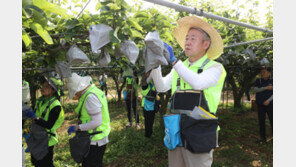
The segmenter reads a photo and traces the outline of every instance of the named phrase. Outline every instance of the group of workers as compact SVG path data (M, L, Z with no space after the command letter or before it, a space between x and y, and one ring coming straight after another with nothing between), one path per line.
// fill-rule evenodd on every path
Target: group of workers
M206 107L211 114L215 114L219 103L224 82L226 76L226 72L222 64L214 60L220 56L223 51L223 44L222 39L218 32L208 23L199 17L193 16L187 16L178 20L178 27L173 31L177 42L184 49L185 54L188 58L183 62L178 59L174 54L173 48L164 42L164 47L169 53L167 60L172 68L171 72L163 78L160 65L142 75L141 87L143 96L141 105L143 108L143 113L145 120L145 137L150 138L152 134L153 125L155 114L158 110L157 101L157 92L166 92L170 90L172 95L181 90L196 90L203 91ZM82 167L103 166L103 157L106 147L109 142L108 136L111 130L107 99L104 92L91 83L92 78L88 76L83 77L73 73L71 77L66 79L66 85L68 89L69 98L80 101L74 111L78 117L78 123L71 125L67 131L69 134L84 131L89 133L100 132L100 133L92 135L88 153L83 158L82 163ZM34 149L28 145L31 156L31 161L34 166L53 166L53 148L58 142L58 136L56 132L64 120L64 111L59 99L62 94L60 87L62 86L60 81L54 78L47 77L43 77L41 92L42 96L38 98L33 109L26 109L23 114L32 120L33 124L45 129L49 138L47 145L47 150L41 158L34 153ZM168 150L168 166L173 167L210 167L213 161L213 147L207 152L192 152L184 142L184 145ZM135 119L135 126L139 127L139 115L137 111L137 96L138 98L137 86L139 82L137 78L133 76L125 76L125 90L124 94L126 103L128 122L127 126L132 126L132 117L131 111L133 108ZM272 81L261 80L256 87L267 86L264 90L257 90L259 91L270 90L267 84ZM265 98L264 105L261 110L265 110L272 99L269 98L267 102ZM32 137L28 137L28 143L32 142ZM219 128L214 130L218 132ZM185 107L187 102L184 102ZM195 143L188 143L193 145Z

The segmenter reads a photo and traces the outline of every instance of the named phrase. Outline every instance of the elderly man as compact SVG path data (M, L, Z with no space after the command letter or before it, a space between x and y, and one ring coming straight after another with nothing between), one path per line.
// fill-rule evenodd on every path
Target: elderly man
M174 30L174 35L178 43L185 51L185 53L188 58L183 62L178 60L174 55L172 47L165 43L164 44L170 53L168 60L173 67L171 71L167 76L163 77L162 76L160 67L152 70L150 74L152 77L155 84L155 87L158 92L165 92L171 89L172 95L178 90L184 90L188 89L199 90L203 90L207 102L208 108L211 113L216 113L220 98L222 89L226 75L226 72L222 64L221 64L213 60L220 56L223 51L223 43L221 37L215 29L201 18L194 16L186 16L177 21L179 26ZM176 147L176 149L168 151L168 159L170 167L180 167L184 166L195 167L207 167L211 166L213 159L213 150L207 153L193 153L183 147ZM202 65L204 70L200 73L198 72Z
M78 131L87 131L90 133L97 131L101 131L103 132L92 136L90 145L90 149L86 157L83 159L82 164L83 167L99 167L103 166L103 156L106 149L106 146L109 141L108 136L111 130L110 124L110 120L108 108L108 103L105 94L93 84L90 83L92 79L90 76L81 77L73 72L72 77L67 78L67 86L69 90L69 98L79 99L79 102L75 112L79 117L79 121L78 125L74 125L69 127L68 132L69 134Z

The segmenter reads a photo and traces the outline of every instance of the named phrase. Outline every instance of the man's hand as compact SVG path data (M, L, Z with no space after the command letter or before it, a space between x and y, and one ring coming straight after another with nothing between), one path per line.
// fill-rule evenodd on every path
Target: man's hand
M268 106L270 102L270 100L266 100L263 104L263 105Z
M268 90L273 90L273 86L266 86L265 89Z
M169 53L169 57L170 58L166 57L167 61L171 64L176 60L178 59L174 56L173 48L171 46L164 42L164 46L167 50Z

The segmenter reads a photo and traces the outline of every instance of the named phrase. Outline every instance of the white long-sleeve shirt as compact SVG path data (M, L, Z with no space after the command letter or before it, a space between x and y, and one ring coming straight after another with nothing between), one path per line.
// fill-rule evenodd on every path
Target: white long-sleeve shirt
M195 90L202 90L218 84L220 78L223 71L223 69L222 65L218 63L208 68L201 73L199 74L195 72L190 70L189 68L185 66L183 62L179 61L173 66L173 68L169 74L164 77L162 77L161 71L161 67L156 68L151 71L151 75L153 79L155 86L156 90L159 92L165 92L171 89L173 76L174 71L176 71L183 80L187 83ZM189 61L189 66L192 64L196 63L198 60L196 62L190 63Z
M84 124L81 124L80 123L79 128L81 131L85 131L92 130L96 128L102 124L102 113L101 108L102 110L102 105L100 101L96 95L92 94L90 94L87 98L85 103L85 107L87 111L91 118L91 121L88 122ZM107 144L109 142L108 137L107 135L106 137L100 140L95 141L91 141L91 145L96 145L97 143L99 147L100 146ZM84 94L87 90L87 89L82 93Z

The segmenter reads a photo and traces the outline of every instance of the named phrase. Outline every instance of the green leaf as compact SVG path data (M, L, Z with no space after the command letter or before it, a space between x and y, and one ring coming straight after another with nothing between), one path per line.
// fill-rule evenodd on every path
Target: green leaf
M82 4L76 4L75 7L78 7L83 8Z
M43 28L40 24L36 23L32 23L30 26L31 29L37 33L37 34L41 36L44 41L48 44L53 44L53 41L51 37L45 29L43 29Z
M140 17L148 18L148 14L144 12L140 12L134 15L136 16L133 17L138 18L142 18Z
M170 35L172 34L167 31L165 31L165 35L169 40L170 41L174 41L174 39L172 35Z
M104 7L101 7L100 11L102 12L106 12L110 11L110 7L106 6L102 6Z
M119 10L121 8L115 4L111 3L108 5L110 8L110 9L115 10Z
M32 5L32 0L22 0L22 7L25 7L27 5Z
M44 11L37 7L33 5L29 5L25 7L27 8L25 9L33 9L33 14L31 18L33 19L33 22L36 22L40 24L41 25L43 26L41 27L46 27L47 25L48 20L46 14L45 15Z
M30 37L23 28L22 33L22 39L25 44L26 47L29 47L32 43L32 41Z
M135 30L131 29L132 35L134 37L142 38L143 37L141 33Z
M67 20L66 25L65 26L68 30L73 28L77 26L79 23L80 22L76 19L70 19L72 20Z
M129 18L128 17L127 22L131 27L137 28L135 29L142 31L143 30L141 26L136 22L132 20Z
M104 3L104 1L100 3L103 5L108 5L108 4L113 2L109 1L105 1Z
M102 6L103 5L99 2L97 2L95 9L97 12Z
M162 20L162 22L163 28L167 27L168 28L172 27L172 25L169 21L165 20Z
M110 41L113 43L119 43L119 39L118 38L114 36L114 30L111 30L109 33Z
M38 6L30 5L26 5L28 6L24 7L24 9L33 9L38 12L42 14L44 18L45 17L47 20L47 17L43 10L37 7Z
M28 9L22 8L22 15L26 17L26 18L30 18L33 14L33 11L30 9Z
M53 4L49 2L46 0L33 0L33 5L34 5L38 7L46 12L51 12L62 16L66 18L70 18L71 17L67 14L67 10L62 8L59 6L55 4Z

